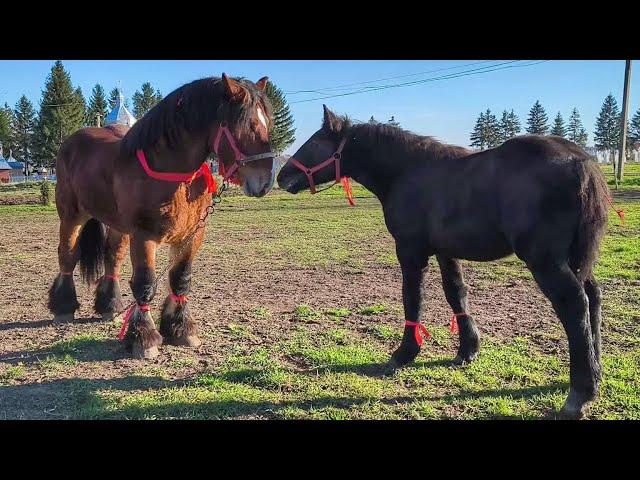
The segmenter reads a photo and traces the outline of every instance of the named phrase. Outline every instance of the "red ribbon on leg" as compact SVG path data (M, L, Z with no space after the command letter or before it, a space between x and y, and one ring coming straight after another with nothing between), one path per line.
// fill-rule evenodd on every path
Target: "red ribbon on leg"
M409 320L405 320L405 326L414 327L414 333L415 339L420 347L423 343L423 338L421 332L423 333L425 338L428 340L431 336L425 326L418 322L413 322Z
M186 303L187 301L188 300L186 295L175 295L174 293L170 293L170 298L174 301L180 304Z
M458 333L459 329L457 319L459 316L463 316L468 315L464 312L460 312L462 313L454 313L451 318L450 323L450 332L453 333Z
M123 340L131 317L136 307L140 307L139 308L141 312L148 312L150 309L150 305L146 304L141 305L133 304L127 311L123 319L123 323L120 331L118 336L119 340Z

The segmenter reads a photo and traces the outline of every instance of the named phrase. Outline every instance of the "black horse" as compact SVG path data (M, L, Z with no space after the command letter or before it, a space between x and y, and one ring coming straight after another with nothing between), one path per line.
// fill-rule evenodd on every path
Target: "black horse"
M492 261L514 253L526 263L539 287L551 302L567 333L570 353L570 392L561 412L569 418L580 418L596 395L601 376L600 351L601 291L593 276L593 268L598 256L600 242L606 228L608 188L601 170L578 145L559 137L526 135L514 138L495 148L472 154L464 148L449 145L384 124L352 124L347 117L338 117L324 106L324 124L292 157L278 174L278 185L292 194L342 176L351 177L372 192L381 202L387 227L396 242L396 251L403 275L403 300L406 323L402 342L390 360L394 367L411 363L420 352L422 324L418 323L421 280L431 255L435 255L440 265L445 295L458 321L460 345L455 363L471 362L479 352L479 333L467 308L467 290L458 260Z

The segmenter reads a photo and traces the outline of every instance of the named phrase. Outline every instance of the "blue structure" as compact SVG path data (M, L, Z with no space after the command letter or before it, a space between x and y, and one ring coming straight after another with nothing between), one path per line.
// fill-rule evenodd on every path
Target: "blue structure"
M118 91L119 95L114 108L110 113L106 116L104 124L106 125L115 124L119 124L123 125L132 126L136 121L135 117L129 112L125 106L124 97L120 91Z

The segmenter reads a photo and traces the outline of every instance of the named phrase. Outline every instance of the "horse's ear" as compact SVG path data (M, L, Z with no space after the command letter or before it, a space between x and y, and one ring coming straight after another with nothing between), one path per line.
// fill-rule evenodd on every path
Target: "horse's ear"
M263 77L256 82L256 86L261 90L264 91L265 88L269 79L268 78L266 75L265 77Z
M323 104L324 115L323 124L323 128L327 129L327 130L335 132L339 132L342 126L342 122L340 118L333 113L333 112L329 110L327 106Z
M246 92L239 82L229 77L224 73L222 75L222 81L224 85L225 91L229 99L236 100L240 100L245 96Z

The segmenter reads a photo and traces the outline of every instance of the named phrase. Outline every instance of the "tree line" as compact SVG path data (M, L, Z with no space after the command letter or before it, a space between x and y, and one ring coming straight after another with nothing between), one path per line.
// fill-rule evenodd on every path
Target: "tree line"
M554 135L569 139L583 147L587 147L588 135L583 125L577 108L573 108L570 114L568 123L565 122L561 112L557 113L551 126L546 112L538 99L530 110L527 118L525 131L529 134ZM505 109L500 120L489 109L480 113L470 137L470 146L483 150L497 146L521 132L520 120L512 109L509 113ZM594 136L594 146L601 151L614 152L618 150L620 141L622 121L621 111L614 96L610 93L605 99L596 121ZM629 150L640 148L640 108L628 123L627 129Z
M11 149L16 160L24 162L27 170L29 166L38 168L55 166L56 155L64 139L82 127L103 125L106 116L115 106L120 95L118 88L113 88L107 96L102 85L95 84L87 103L80 87L74 87L69 74L61 61L56 60L46 80L37 111L25 95L21 96L13 109L6 103L0 109L0 142L6 151ZM269 81L265 90L273 106L272 149L279 153L295 141L293 120L283 92ZM131 98L133 105L133 115L138 119L163 99L162 93L148 82L144 82ZM125 106L130 109L129 99L125 99Z

